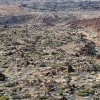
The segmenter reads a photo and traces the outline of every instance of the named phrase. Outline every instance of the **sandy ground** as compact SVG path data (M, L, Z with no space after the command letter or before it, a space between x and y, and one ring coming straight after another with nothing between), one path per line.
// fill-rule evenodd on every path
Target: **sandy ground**
M0 15L2 15L15 14L15 13L18 14L22 9L17 5L0 5Z

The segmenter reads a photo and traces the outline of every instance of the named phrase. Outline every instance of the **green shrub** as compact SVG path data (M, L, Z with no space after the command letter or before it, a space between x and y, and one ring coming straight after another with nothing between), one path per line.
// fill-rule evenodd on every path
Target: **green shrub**
M47 98L45 96L41 96L40 95L39 100L45 100Z
M14 92L11 92L10 95L11 96L13 96L18 95Z
M63 63L59 63L51 64L51 67L61 67L65 65L65 62L61 62Z
M100 71L100 65L98 64L94 64L93 68L94 66L94 71Z
M25 98L30 98L32 96L30 94L26 94L22 97Z
M63 95L63 91L60 91L59 94L61 97Z
M9 83L4 86L8 87L12 87L16 86L12 83Z
M79 93L75 93L79 96L84 96L82 97L87 96L90 94L88 93L86 93L78 92Z
M1 100L9 100L9 98L5 96L1 96L0 99Z
M94 88L99 88L100 86L100 84L95 84L91 87Z
M43 55L49 55L49 53L48 52L44 52Z
M20 95L14 95L13 94L12 99L16 99L20 100L21 99Z
M53 55L57 55L59 53L55 52L50 53Z
M87 96L92 92L88 89L83 89L85 90L80 90L75 93L79 96L84 96L82 97Z
M43 62L41 62L40 65L40 67L46 67L46 64Z

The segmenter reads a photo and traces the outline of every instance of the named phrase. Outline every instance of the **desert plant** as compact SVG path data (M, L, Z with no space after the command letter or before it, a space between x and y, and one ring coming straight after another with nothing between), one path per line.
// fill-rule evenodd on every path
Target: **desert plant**
M82 97L87 96L90 94L86 93L78 92L77 93L78 96L84 96Z
M46 67L46 64L43 62L41 62L40 65L40 67Z
M9 98L5 96L1 96L0 99L1 100L9 100Z
M14 92L11 92L10 95L11 96L13 96L18 95Z
M45 96L41 96L40 95L39 100L45 100L47 98Z
M8 87L12 87L16 86L12 83L9 83L4 86Z
M100 84L95 84L91 87L94 88L99 88L100 86Z
M44 52L43 55L49 55L49 53L48 52Z
M60 91L59 94L61 97L63 95L63 91Z
M51 64L51 67L61 67L65 65L65 62L61 62L63 63L59 63Z
M32 96L30 94L26 94L22 97L25 98L30 98Z
M16 100L20 100L21 99L20 95L14 95L13 94L12 99Z
M75 93L79 96L84 96L82 97L87 96L92 93L93 93L93 90L87 89L83 89L85 90L80 90Z

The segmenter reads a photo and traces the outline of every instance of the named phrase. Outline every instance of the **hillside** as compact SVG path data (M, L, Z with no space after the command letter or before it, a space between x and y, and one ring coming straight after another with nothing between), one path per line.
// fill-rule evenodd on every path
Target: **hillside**
M95 32L98 36L99 39L100 37L100 18L93 18L95 19L90 19L86 20L88 19L76 21L69 23L73 25L71 26L76 26L78 28L83 28L88 30L92 32Z
M0 100L99 100L100 98L100 40L100 1L90 0L92 1L81 1L75 0L71 1L67 0L25 0L1 0L0 3Z

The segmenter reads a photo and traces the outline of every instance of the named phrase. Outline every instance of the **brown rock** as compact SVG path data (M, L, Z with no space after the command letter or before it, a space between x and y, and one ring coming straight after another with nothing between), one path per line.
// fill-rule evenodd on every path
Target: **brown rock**
M5 75L0 72L0 81L5 81L5 77L6 79Z

